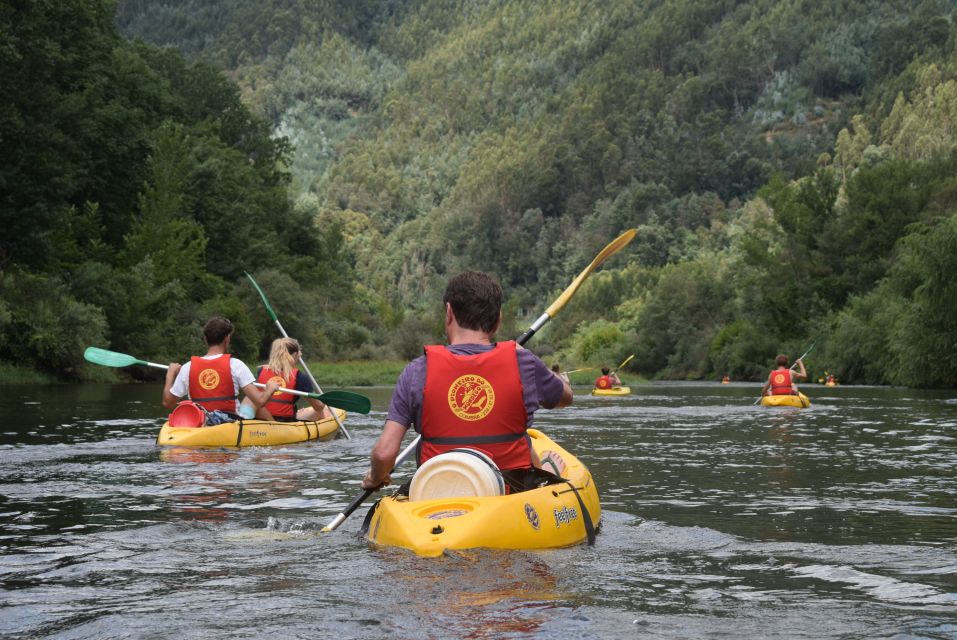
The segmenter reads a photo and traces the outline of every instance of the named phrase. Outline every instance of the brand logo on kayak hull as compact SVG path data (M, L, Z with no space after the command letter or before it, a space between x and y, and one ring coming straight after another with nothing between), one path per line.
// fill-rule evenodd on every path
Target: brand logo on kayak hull
M555 520L555 526L559 527L563 524L569 524L578 519L578 512L576 508L562 507L564 508L552 510Z
M538 514L534 507L527 502L524 506L525 515L527 519L530 524L535 530L539 530L540 526L540 519Z

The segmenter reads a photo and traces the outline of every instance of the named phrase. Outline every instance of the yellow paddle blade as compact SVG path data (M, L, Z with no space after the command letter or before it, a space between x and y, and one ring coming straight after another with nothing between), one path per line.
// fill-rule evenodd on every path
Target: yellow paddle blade
M615 369L616 371L624 367L629 361L635 357L633 353L632 355L631 355L627 358Z
M623 233L605 247L552 304L545 312L550 317L554 317L565 305L586 278L607 259L629 244L637 233L637 229L630 229Z

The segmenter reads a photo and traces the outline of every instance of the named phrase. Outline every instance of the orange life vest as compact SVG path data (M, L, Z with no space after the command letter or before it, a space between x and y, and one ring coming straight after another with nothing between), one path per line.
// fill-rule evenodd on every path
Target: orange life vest
M595 383L595 387L601 389L608 389L612 388L613 384L610 375L603 375L596 379Z
M772 371L771 376L771 395L793 395L792 381L790 369Z
M473 355L457 355L440 345L426 347L426 377L423 393L421 428L422 441L419 451L419 465L438 454L460 447L474 448L488 455L502 471L532 467L530 444L526 432L527 417L515 341L500 342L490 351Z
M266 403L265 407L273 416L289 418L295 417L296 413L296 396L292 394L279 391L276 391ZM287 379L282 379L279 375L275 373L267 366L263 366L259 374L257 381L264 384L274 378L279 382L281 387L291 389L295 389L296 382L298 374L298 369L294 369Z
M217 358L207 359L197 356L191 357L188 392L190 399L200 404L208 411L221 410L235 413L237 396L232 376L230 365L231 358L230 354L223 354Z

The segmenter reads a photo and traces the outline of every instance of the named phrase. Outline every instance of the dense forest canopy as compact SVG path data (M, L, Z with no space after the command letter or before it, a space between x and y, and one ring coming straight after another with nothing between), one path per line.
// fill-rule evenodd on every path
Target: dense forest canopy
M438 336L437 300L447 275L463 268L489 269L502 280L509 297L504 335L518 334L614 234L636 226L639 238L591 279L533 347L568 367L620 361L635 352L629 371L657 377L758 379L778 351L797 355L816 342L812 372L828 370L847 382L957 387L957 292L948 275L957 265L957 3L952 0L812 2L808 0L611 2L499 0L292 0L3 2L1 116L4 239L0 240L0 359L66 375L86 376L79 354L88 343L174 360L197 348L196 328L206 314L219 311L237 319L240 356L257 358L273 334L242 272L254 272L290 330L324 358L409 357Z

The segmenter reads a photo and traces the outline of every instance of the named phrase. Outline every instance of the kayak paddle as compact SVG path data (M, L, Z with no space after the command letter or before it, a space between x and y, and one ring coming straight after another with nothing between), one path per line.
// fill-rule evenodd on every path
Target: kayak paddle
M610 256L616 253L632 241L637 232L637 229L630 229L619 236L605 247L593 260L575 279L551 305L516 341L519 345L523 345L541 328L564 307L587 277ZM326 532L334 530L360 506L375 490L366 489L357 497L321 531ZM409 446L399 454L394 464L393 471L414 451L422 436L417 436Z
M794 363L791 365L790 369L794 368L798 360L803 360L813 349L815 345L816 347L816 342L814 342L811 346L800 358L796 359Z
M633 353L632 355L631 355L627 358L617 367L611 373L615 373L626 365L629 361L635 357Z
M804 354L797 359L795 361L789 368L789 370L793 370L796 365L797 361L802 360L811 352L816 345L816 340ZM757 405L763 397L763 395L756 399L753 405Z
M304 392L280 387L278 390L290 394L317 399L327 405L333 407L364 414L368 414L371 409L371 401L366 397L353 392L342 390L336 390L320 394ZM168 365L145 361L126 354L111 351L91 346L84 351L84 358L89 362L104 366L117 368L135 365L141 365L168 370ZM254 382L256 387L265 388L265 384Z

